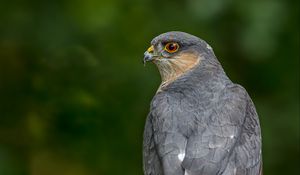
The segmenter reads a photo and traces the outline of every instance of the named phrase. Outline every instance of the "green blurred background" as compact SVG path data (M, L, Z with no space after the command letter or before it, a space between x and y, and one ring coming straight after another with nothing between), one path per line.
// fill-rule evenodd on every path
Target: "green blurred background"
M144 67L142 63L143 54L150 44L150 40L158 34L172 30L184 31L200 37L210 43L230 78L246 88L254 101L260 116L263 140L264 175L299 174L299 30L299 1L275 0L254 0L250 1L228 0L175 0L171 1L125 0L48 0L37 1L13 0L7 1L1 0L0 5L0 175L142 175L142 136L144 123L151 99L160 83L160 78L155 66L150 64Z

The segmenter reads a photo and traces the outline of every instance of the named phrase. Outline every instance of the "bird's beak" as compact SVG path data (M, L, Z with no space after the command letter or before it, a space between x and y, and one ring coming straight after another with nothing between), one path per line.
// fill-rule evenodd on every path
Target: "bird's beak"
M153 55L154 49L153 45L151 46L150 46L144 54L143 62L145 66L145 63L149 61L153 61L155 56Z

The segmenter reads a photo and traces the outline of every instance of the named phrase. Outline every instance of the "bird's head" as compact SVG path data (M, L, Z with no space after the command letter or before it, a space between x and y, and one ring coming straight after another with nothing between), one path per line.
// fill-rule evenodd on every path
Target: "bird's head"
M163 85L164 84L168 84L176 79L183 74L192 69L200 63L202 58L204 58L200 56L205 52L211 50L210 46L202 40L195 36L182 32L168 32L160 35L156 37L151 41L151 45L144 54L144 64L149 61L150 61L156 64L158 68L161 75Z

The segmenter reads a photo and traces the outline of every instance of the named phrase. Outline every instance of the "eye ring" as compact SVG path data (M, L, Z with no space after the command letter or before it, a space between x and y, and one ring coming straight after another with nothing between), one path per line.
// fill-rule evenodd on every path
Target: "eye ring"
M178 51L179 47L179 44L175 42L169 42L171 43L167 43L165 46L164 50L170 53L176 53L174 52Z

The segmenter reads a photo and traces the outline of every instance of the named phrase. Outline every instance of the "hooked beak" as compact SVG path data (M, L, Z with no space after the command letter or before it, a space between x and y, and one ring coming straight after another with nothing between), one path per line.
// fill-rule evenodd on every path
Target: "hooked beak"
M153 55L147 51L144 53L143 64L144 62L144 64L149 61L152 61L153 59Z
M154 45L150 46L144 54L143 62L145 66L146 62L152 61L157 57L159 57L153 54L154 50L154 46L152 46Z

